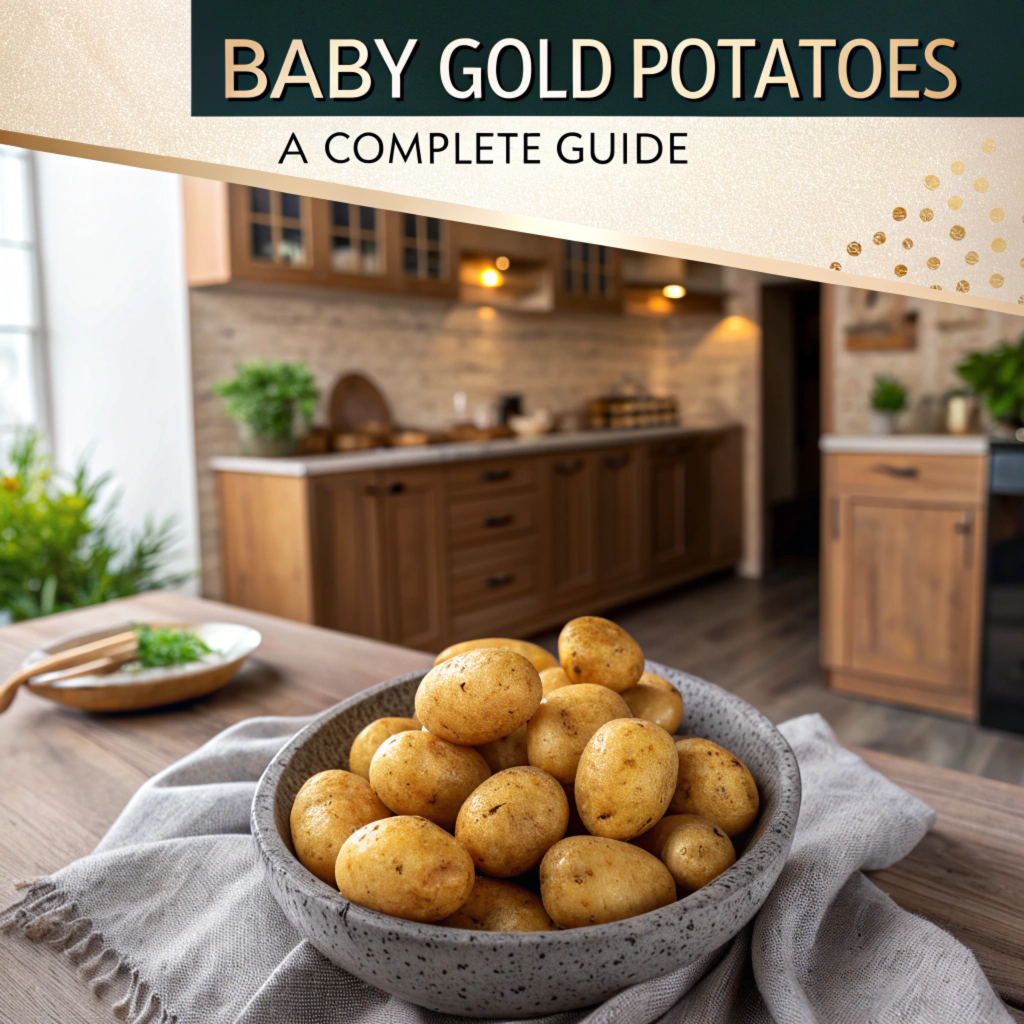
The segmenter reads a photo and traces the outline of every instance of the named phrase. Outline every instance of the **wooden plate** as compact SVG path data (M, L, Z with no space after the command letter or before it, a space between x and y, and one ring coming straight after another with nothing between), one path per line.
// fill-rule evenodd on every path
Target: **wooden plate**
M257 649L262 639L259 632L249 627L226 623L183 624L179 623L150 623L155 627L171 626L193 630L217 654L216 658L179 666L131 671L126 669L104 675L84 676L64 681L49 681L45 674L25 685L37 695L64 705L94 712L134 711L177 703L206 695L227 684L237 672L243 661ZM133 624L122 623L109 628L69 635L29 654L22 664L28 666L47 656L75 646L117 634L131 628Z
M353 373L341 377L334 386L330 400L330 421L332 429L337 433L366 432L387 435L392 431L392 417L387 401L374 383L363 374Z

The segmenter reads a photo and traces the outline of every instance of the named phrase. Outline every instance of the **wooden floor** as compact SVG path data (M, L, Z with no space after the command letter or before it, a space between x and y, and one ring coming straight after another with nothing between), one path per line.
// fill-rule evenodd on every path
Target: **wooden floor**
M804 569L778 571L762 582L730 577L701 582L609 614L637 639L648 658L691 672L739 694L777 723L805 713L821 712L842 742L1024 786L1024 736L987 729L961 720L879 704L835 693L825 686L819 666L817 575ZM535 639L554 651L558 633L551 632Z

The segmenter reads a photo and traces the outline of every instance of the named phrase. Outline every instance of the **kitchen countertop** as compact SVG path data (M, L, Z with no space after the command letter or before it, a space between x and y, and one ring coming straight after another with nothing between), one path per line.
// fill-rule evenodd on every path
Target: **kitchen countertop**
M211 468L218 471L301 477L370 470L413 467L602 447L686 437L733 427L734 423L713 425L626 429L609 429L553 433L534 438L514 438L485 441L453 442L408 447L378 448L361 451L279 458L266 458L239 456L219 456L210 460Z
M898 434L886 435L852 435L826 434L819 439L819 449L826 454L845 453L911 455L967 456L987 455L989 450L990 440L987 435Z
M264 644L231 684L209 697L158 712L107 716L79 714L23 692L0 718L0 744L4 782L0 795L0 906L17 899L14 882L46 875L91 850L141 783L234 722L256 715L306 715L316 713L379 681L432 664L431 657L423 653L176 594L158 592L0 628L0 673L9 674L29 651L72 631L94 629L130 621L237 621L261 630ZM1024 1024L1024 920L1018 912L1024 901L1024 789L872 751L858 751L872 766L938 810L937 826L903 862L869 876L901 906L947 929L971 949L1013 1018ZM73 1020L78 1024L110 1024L110 1008L93 996L64 958L43 944L0 938L0 1020L31 1024Z

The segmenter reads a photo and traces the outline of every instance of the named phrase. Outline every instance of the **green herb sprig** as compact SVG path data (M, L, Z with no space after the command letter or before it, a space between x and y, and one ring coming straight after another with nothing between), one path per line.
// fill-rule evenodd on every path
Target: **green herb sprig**
M138 661L142 668L166 667L186 664L198 661L206 654L212 653L211 648L192 632L173 628L154 628L144 625L135 626L138 650Z

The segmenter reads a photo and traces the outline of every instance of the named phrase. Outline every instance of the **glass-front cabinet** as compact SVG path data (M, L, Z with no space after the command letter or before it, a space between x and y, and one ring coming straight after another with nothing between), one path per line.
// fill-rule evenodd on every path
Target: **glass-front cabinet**
M454 296L458 290L452 272L448 224L436 218L396 213L362 205L311 198L249 186L231 185L229 192L232 279L291 284L329 285L376 290Z

